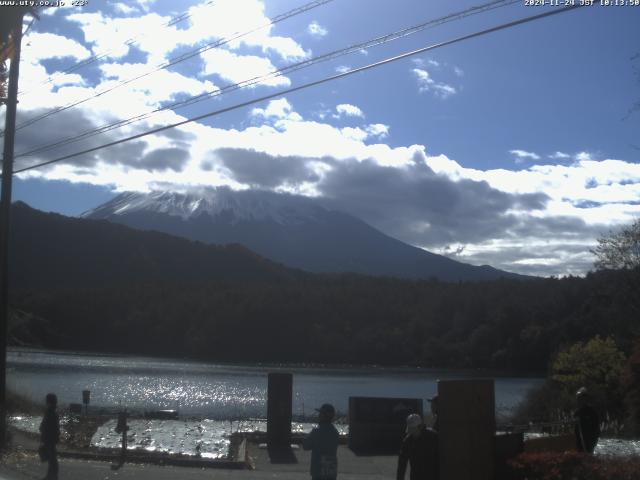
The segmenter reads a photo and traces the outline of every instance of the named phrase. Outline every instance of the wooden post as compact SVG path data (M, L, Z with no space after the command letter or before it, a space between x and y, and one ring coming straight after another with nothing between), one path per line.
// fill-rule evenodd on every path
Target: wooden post
M8 261L9 257L9 235L14 149L20 55L20 49L22 33L22 24L24 12L20 9L16 9L12 32L13 56L10 63L8 94L6 101L6 114L2 170L2 181L0 207L0 332L2 336L0 343L0 448L4 448L7 440L6 405L6 363L9 309Z

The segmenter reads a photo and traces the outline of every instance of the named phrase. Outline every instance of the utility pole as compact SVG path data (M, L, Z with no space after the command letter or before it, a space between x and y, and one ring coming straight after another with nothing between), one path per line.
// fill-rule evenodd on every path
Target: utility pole
M24 12L22 9L16 9L10 31L13 54L10 61L9 80L6 102L6 110L4 144L2 167L2 178L0 204L0 332L2 336L0 340L0 448L4 449L7 441L6 375L6 363L9 308L8 262L9 258L9 234L14 150L19 71L22 30L22 24Z

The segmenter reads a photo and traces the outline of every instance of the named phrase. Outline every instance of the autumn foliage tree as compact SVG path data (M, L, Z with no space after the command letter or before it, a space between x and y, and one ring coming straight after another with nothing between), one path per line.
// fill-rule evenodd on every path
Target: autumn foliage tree
M628 225L623 227L618 231L612 232L598 239L598 244L592 252L596 255L597 259L594 266L599 269L622 270L620 269L632 270L640 267L640 217Z
M592 251L596 256L595 268L602 270L616 270L626 272L626 281L621 285L624 289L627 302L635 314L633 334L636 336L635 345L626 365L622 377L626 394L625 401L628 412L628 420L629 430L636 435L640 435L640 324L637 320L640 316L640 218L636 218L631 224L600 238L597 247Z

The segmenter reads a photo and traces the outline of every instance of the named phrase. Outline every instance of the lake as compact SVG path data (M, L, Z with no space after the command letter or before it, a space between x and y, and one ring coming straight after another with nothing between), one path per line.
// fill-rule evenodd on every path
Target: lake
M272 372L293 372L293 412L296 417L314 417L314 408L324 403L332 403L340 416L347 416L348 396L364 396L428 398L437 393L437 379L480 377L480 373L410 368L269 366L212 364L181 360L105 355L98 355L12 349L8 354L8 387L40 404L48 392L56 392L61 407L82 402L82 390L91 390L90 410L98 411L104 409L112 411L126 407L131 413L170 408L179 410L181 418L177 420L130 419L129 448L187 454L216 458L226 455L231 431L266 430L267 373ZM496 409L499 417L508 416L531 388L541 383L543 378L495 377ZM115 433L115 419L111 419L99 428L91 442L96 447L118 448L121 436ZM41 417L23 416L13 418L12 422L18 428L37 433ZM294 431L309 431L314 425L307 421L291 425ZM338 425L342 432L347 433L347 425Z
M11 349L8 354L7 382L11 389L42 404L47 392L55 392L63 408L70 403L81 403L83 389L91 390L91 409L115 410L124 406L131 412L172 408L179 409L180 420L153 420L137 418L129 420L129 448L178 453L214 458L226 456L230 434L234 431L266 430L267 373L284 371L293 373L294 416L313 418L313 409L325 402L334 403L339 415L346 416L349 396L367 396L428 398L437 392L437 379L475 378L482 377L481 373L410 368L265 366L212 364L177 360L109 355L96 355ZM494 376L497 419L506 418L530 390L543 382L542 378ZM640 441L601 439L596 450L600 454L640 454ZM110 419L98 429L91 442L96 447L118 448L121 436L115 433L115 419ZM17 428L37 433L41 417L22 416L11 419ZM314 424L307 422L294 422L293 431L309 431ZM348 430L346 425L337 425L343 434Z
M340 415L346 415L349 396L403 397L427 399L437 392L437 379L483 377L481 373L415 368L264 366L256 365L222 365L180 360L106 355L95 355L11 349L8 353L7 383L10 389L42 403L47 392L56 392L60 404L82 403L81 391L87 389L91 391L90 408L110 408L125 407L132 411L152 410L169 408L176 409L184 416L196 416L217 419L264 418L266 414L267 373L284 371L293 373L293 414L300 417L311 416L314 409L323 403L332 403ZM542 383L542 378L499 376L495 378L496 411L499 419L509 415L530 389Z

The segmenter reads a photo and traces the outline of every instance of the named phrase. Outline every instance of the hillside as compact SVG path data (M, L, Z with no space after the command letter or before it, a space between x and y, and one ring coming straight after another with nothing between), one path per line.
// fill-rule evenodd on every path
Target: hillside
M108 222L73 218L51 213L43 213L19 202L12 206L10 275L13 288L23 289L30 288L101 287L146 282L199 282L216 280L249 282L256 281L281 281L295 278L301 274L262 258L240 245L212 246L157 232L144 232Z

